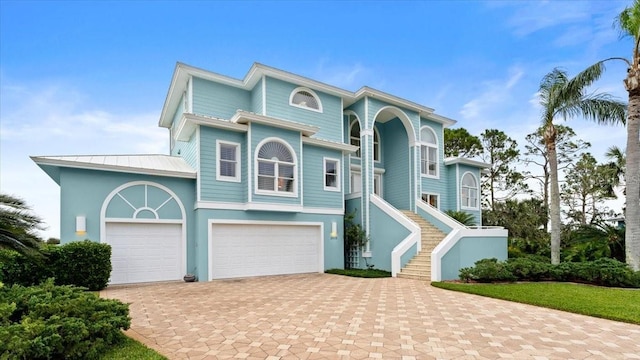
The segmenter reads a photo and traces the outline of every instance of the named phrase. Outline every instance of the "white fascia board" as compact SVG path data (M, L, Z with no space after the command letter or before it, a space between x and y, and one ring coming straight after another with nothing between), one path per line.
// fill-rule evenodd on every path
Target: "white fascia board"
M470 159L461 157L449 157L444 159L444 165L462 164L480 168L483 169L487 169L491 167L491 164L480 161Z
M446 128L451 126L457 123L457 121L434 113L428 113L430 114L425 114L426 118L430 119L431 120L442 124Z
M181 119L175 136L177 140L183 141L187 141L195 131L196 125L200 125L239 132L247 132L248 126L246 125L233 123L227 120L217 118L185 113Z
M378 99L382 100L388 103L406 108L420 113L431 114L436 110L419 104L375 89L365 86L358 90L355 94L356 101L362 98L367 96Z
M337 97L346 98L353 98L354 94L349 91L330 85L282 70L259 63L254 63L245 77L244 82L247 87L252 87L259 81L261 76L266 76L314 89Z
M170 128L173 114L168 113L169 109L175 109L180 101L180 97L186 88L188 80L188 74L182 69L184 65L178 62L175 67L171 82L165 100L161 113L158 124L161 127Z
M352 153L357 151L358 147L353 145L347 144L326 140L316 138L304 137L302 139L303 144L307 144L322 147L341 151L344 153Z
M294 131L298 131L306 136L310 136L316 133L319 129L318 127L276 118L265 116L242 110L238 110L234 116L230 120L231 123L240 124L252 123L257 123Z
M195 179L197 175L196 171L191 172L149 169L105 164L95 164L57 159L53 159L41 157L32 157L31 158L37 165L47 165L60 167L93 170L97 170L117 172L160 176L184 178L191 178Z

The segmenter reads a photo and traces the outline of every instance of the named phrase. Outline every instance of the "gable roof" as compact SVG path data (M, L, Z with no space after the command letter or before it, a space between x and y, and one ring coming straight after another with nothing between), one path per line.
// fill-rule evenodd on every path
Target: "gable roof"
M75 156L31 156L31 159L39 166L55 181L59 184L59 168L63 167L96 170L101 170L151 175L184 178L196 178L196 171L180 157L164 155L79 155Z
M433 109L405 99L365 86L354 92L346 90L324 83L259 63L254 63L242 80L234 78L178 62L176 65L169 89L164 103L159 121L159 127L169 127L171 123L173 114L169 113L170 109L176 109L183 93L186 89L188 80L191 76L243 89L248 91L252 89L263 76L267 76L324 92L333 95L342 99L344 108L367 96L379 98L390 104L415 111L420 115L447 126L455 124L455 120L436 114Z

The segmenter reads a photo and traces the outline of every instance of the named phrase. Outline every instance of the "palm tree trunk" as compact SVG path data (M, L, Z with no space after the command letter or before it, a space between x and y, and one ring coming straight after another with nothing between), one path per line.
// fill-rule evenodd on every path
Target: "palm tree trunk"
M640 71L638 71L636 66L636 71L629 71L628 77L625 83L629 92L629 97L627 127L627 156L625 177L626 183L626 212L625 217L626 229L625 233L626 255L626 262L636 271L640 271L640 139L640 88L639 84L640 78Z
M559 186L557 168L556 136L556 130L552 123L549 120L545 133L545 146L546 146L549 159L550 195L550 206L549 211L550 215L551 237L551 260L552 264L560 264L560 258L561 223L560 212L560 207Z

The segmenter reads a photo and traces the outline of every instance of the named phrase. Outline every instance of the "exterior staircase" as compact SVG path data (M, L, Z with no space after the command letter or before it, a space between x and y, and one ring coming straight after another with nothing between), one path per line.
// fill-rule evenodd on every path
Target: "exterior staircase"
M397 275L396 277L422 280L427 281L431 281L431 254L434 249L447 235L420 216L408 210L402 210L400 211L418 225L421 229L421 251L413 257L401 271Z

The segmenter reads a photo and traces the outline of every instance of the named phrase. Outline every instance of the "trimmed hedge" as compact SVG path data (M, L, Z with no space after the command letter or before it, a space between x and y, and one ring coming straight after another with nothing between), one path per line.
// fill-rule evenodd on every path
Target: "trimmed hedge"
M626 264L610 258L602 258L594 261L584 262L565 262L558 265L554 265L537 257L520 257L501 262L494 259L484 259L476 262L474 267L460 269L459 278L463 281L468 282L472 280L477 282L522 281L541 281L545 280L578 282L611 287L631 287L640 288L640 272L634 272Z
M73 286L55 286L52 278L39 285L26 287L20 285L6 286L0 285L0 359L96 359L106 348L124 339L121 330L129 329L130 324L128 305L116 300L102 299L95 294Z
M73 285L83 287L95 291L105 288L108 282L112 268L111 263L111 246L86 240L67 244L60 246L42 245L42 258L25 256L12 250L0 249L0 280L8 285L18 284L26 286L38 284L53 276L57 285Z

